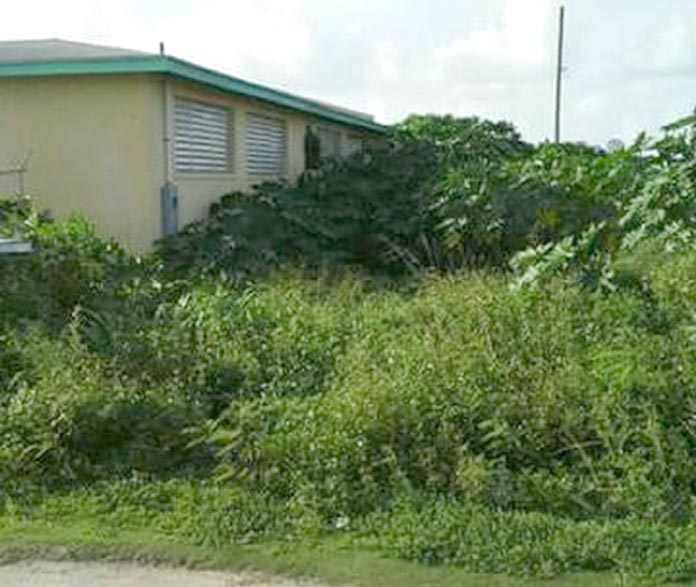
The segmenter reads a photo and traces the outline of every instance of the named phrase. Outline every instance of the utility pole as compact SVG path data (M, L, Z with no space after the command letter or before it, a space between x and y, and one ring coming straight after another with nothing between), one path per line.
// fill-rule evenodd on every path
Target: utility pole
M561 5L560 10L559 24L556 81L555 123L555 130L554 137L557 144L561 142L561 112L562 90L563 64L564 34L565 6Z

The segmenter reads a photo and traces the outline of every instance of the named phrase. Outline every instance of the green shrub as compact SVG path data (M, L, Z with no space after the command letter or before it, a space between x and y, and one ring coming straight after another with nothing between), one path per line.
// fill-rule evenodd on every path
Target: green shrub
M327 518L345 513L364 513L386 504L405 488L467 497L488 506L542 511L583 518L632 515L656 519L688 516L694 478L691 410L694 364L681 333L663 302L640 291L602 296L557 282L539 291L511 291L505 279L473 276L456 280L437 280L412 297L383 293L348 310L343 344L327 381L316 394L291 397L270 394L235 403L224 413L214 437L222 445L225 473L235 478L250 479L288 495L296 484L310 483ZM652 278L657 282L672 269L664 265Z
M429 232L435 218L430 213L429 184L438 164L438 154L430 144L412 142L392 147L380 143L342 162L335 162L304 178L295 186L283 184L265 184L256 187L250 195L229 194L212 206L209 219L189 225L178 235L162 242L161 251L169 267L189 275L224 273L239 281L267 274L269 270L287 265L315 271L331 266L352 266L394 274L403 273L404 255L411 255L421 237Z
M649 175L650 166L642 158L645 143L611 154L578 145L542 145L533 149L508 123L447 116L412 116L394 127L387 140L369 145L366 151L344 161L332 162L304 177L295 186L284 183L258 185L250 194L229 194L212 206L209 218L186 227L179 235L165 240L160 247L168 266L187 275L223 273L237 280L261 277L276 267L290 265L313 273L347 266L371 275L395 277L420 273L425 268L447 271L473 267L508 268L510 259L519 252L576 236L595 224L616 218L618 193L626 201L638 193Z
M338 529L357 530L392 554L427 562L460 564L474 571L549 574L568 571L610 569L684 578L693 572L696 460L696 272L692 247L693 137L670 138L609 155L579 146L526 146L510 125L417 116L395 131L390 143L324 169L295 186L261 186L253 196L227 196L208 218L163 245L164 260L131 258L116 245L100 240L85 221L50 222L25 201L0 205L0 231L23 233L37 245L33 256L0 260L0 495L30 512L62 520L72 506L116 524L150 522L161 531L208 544L314 535ZM516 258L530 289L501 271L471 271L429 276L423 268L506 267L511 256L532 244L536 248ZM566 268L575 267L582 279L567 279Z
M696 161L694 157L696 141L696 126L691 116L682 123L667 126L665 135L658 140L650 140L643 135L628 149L612 155L590 175L591 181L574 181L581 189L578 194L586 206L593 204L594 194L603 191L607 200L616 209L613 213L594 218L592 223L583 227L576 227L572 233L558 235L547 243L518 253L512 261L512 265L521 275L520 283L527 284L564 272L581 279L593 287L602 286L611 289L619 285L613 281L613 259L645 242L659 243L666 254L675 250L692 250L696 239L694 223L696 204L694 197L696 177ZM565 170L582 179L582 167L570 165Z
M0 402L0 482L3 492L29 485L54 486L66 483L78 483L137 471L156 474L184 473L204 464L205 452L187 450L189 439L185 429L196 420L196 411L184 402L183 394L160 389L139 389L128 386L109 373L100 362L83 348L72 332L61 340L54 340L36 330L22 339L21 358L30 366L31 374L18 373L8 395Z
M347 288L344 295L321 297L314 288L295 280L287 279L249 289L237 290L206 284L190 287L187 293L170 301L164 301L156 308L156 318L141 321L138 329L119 336L112 349L126 368L123 375L135 383L151 386L174 386L185 391L190 402L215 418L232 400L257 397L307 396L324 392L350 328L349 308L358 295Z
M50 325L63 325L70 317L75 306L103 295L113 282L130 267L137 264L137 260L130 258L115 242L101 240L96 234L92 225L83 219L76 217L61 223L52 222L46 215L39 214L29 199L16 201L0 201L0 234L13 234L18 231L33 242L34 252L29 255L0 257L0 281L4 293L0 300L0 325L18 325L37 320Z
M653 583L662 580L689 580L696 574L696 559L693 554L696 529L692 526L678 528L633 520L604 522L598 521L578 522L536 513L506 513L493 511L470 505L445 501L425 504L421 502L404 502L388 515L376 515L367 526L365 543L394 555L430 564L453 564L477 573L502 573L552 576L561 573L584 571L612 571L639 576L651 577Z

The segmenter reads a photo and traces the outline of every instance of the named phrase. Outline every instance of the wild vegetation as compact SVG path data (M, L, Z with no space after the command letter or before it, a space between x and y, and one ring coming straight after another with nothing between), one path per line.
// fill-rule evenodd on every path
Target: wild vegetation
M0 524L12 528L27 520L68 521L78 510L117 527L145 527L206 545L275 540L318 540L338 534L356 546L373 546L388 555L429 563L457 565L474 572L547 575L588 570L647 575L653 580L690 579L696 572L696 253L694 249L695 137L690 120L673 126L658 141L642 137L631 147L610 153L580 145L527 145L509 124L447 117L410 117L382 142L343 162L330 162L295 185L262 185L253 193L224 196L207 218L161 244L159 253L142 260L97 237L88 223L77 218L57 223L38 213L29 200L5 201L0 208L0 230L33 239L35 255L0 258Z

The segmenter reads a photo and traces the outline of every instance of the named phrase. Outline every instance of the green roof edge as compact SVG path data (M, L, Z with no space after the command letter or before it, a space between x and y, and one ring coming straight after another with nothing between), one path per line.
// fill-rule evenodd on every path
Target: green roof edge
M0 78L76 75L127 74L144 73L163 74L199 83L235 95L248 97L315 116L324 120L379 134L387 133L387 127L366 118L326 106L317 102L264 86L252 83L169 56L141 56L104 59L11 63L0 63Z

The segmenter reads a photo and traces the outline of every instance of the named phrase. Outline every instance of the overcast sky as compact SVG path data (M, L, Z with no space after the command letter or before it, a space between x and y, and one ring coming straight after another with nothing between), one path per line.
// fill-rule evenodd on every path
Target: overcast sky
M394 122L411 113L448 112L514 121L528 140L542 140L552 135L557 0L35 0L0 0L4 12L0 24L0 40L55 37L155 51L160 40L165 41L168 53L251 80L373 113L381 122ZM696 0L567 0L567 31L564 122L564 139L604 144L613 137L629 141L642 129L655 131L664 123L691 112L696 105Z

